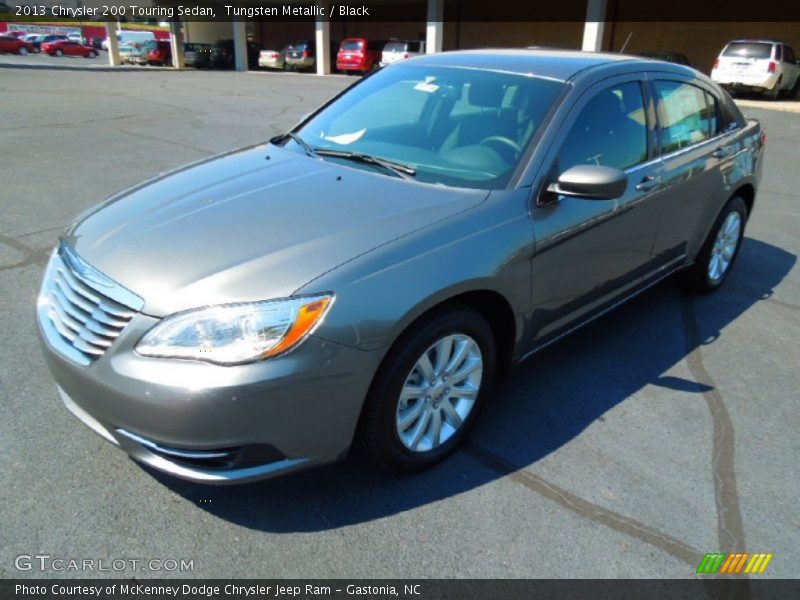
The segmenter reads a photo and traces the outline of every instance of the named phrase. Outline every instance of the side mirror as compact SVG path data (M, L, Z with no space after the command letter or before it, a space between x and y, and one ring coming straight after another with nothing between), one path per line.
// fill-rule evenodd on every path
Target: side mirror
M561 174L556 182L550 184L547 191L556 194L590 199L607 200L619 198L626 192L628 182L626 173L618 169L610 167L597 165L576 165Z

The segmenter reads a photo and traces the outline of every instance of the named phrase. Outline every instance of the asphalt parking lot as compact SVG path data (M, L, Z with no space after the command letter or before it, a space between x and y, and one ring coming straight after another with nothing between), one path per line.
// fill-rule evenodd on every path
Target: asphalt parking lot
M764 177L738 266L721 292L703 297L688 295L670 280L515 369L496 390L466 448L432 471L416 475L387 474L357 456L331 467L246 486L211 488L172 480L143 469L73 418L60 403L37 344L33 312L43 265L61 229L80 213L113 192L186 162L262 140L286 129L305 113L355 80L347 77L142 69L110 71L81 58L53 66L33 57L0 57L2 167L0 178L0 383L4 412L0 425L0 577L87 576L93 573L16 570L13 559L24 553L66 558L193 559L192 573L122 571L124 576L263 577L691 577L706 551L749 551L775 554L763 577L796 577L800 572L800 490L797 475L800 380L800 186L800 114L747 107L745 113L762 120L769 137Z

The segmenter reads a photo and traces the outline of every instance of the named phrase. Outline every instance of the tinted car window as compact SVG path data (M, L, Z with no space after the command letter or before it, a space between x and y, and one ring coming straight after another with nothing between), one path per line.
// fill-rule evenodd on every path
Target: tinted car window
M361 49L362 46L362 42L357 40L350 40L344 41L341 45L341 50L348 51L353 51Z
M521 158L524 150L542 123L545 114L564 87L563 83L522 75L432 66L402 66L379 71L355 86L309 121L298 132L310 145L321 148L362 153L410 165L416 169L418 181L463 187L493 189L505 187ZM467 118L454 117L452 112L455 101L466 93L479 110ZM515 107L502 107L509 86L517 89ZM509 143L483 143L490 137L506 139L519 147L519 152L508 153Z
M762 59L767 59L771 58L772 52L772 44L768 43L730 43L723 53L723 56Z
M721 130L719 118L719 109L717 100L710 92L704 91L705 95L706 105L707 105L705 118L708 123L708 127L709 133L712 137L720 132Z
M784 53L783 58L785 62L792 63L795 61L795 56L794 52L792 48L788 46L784 46Z
M716 133L717 121L716 107L713 103L709 106L707 99L708 95L705 91L693 85L675 81L655 81L658 98L658 112L662 152L671 152L704 141Z
M600 92L584 106L566 138L559 154L559 171L563 172L573 166L581 164L594 164L612 167L625 170L647 159L647 129L644 102L640 85L636 81L610 87Z
M736 107L732 100L727 98L719 104L721 121L721 130L728 131L741 124L743 119L741 114Z

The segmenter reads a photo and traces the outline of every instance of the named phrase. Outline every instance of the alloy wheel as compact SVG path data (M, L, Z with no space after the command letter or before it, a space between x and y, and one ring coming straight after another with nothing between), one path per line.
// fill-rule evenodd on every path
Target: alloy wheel
M732 261L737 248L741 234L742 226L741 215L736 211L732 211L728 215L720 227L715 241L710 254L710 258L708 264L708 273L709 279L713 282L718 282L724 277L728 270Z
M407 377L401 391L396 412L396 431L403 446L413 452L426 452L436 449L448 440L460 429L475 405L481 385L483 372L483 357L478 343L471 337L465 334L458 333L448 335L431 345L417 360Z

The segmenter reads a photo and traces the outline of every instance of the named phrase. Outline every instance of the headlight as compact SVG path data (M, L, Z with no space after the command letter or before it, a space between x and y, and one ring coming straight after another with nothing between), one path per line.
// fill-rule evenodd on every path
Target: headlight
M145 334L136 347L138 353L145 356L196 359L224 365L236 364L269 358L285 352L298 344L309 335L322 320L333 300L332 294L318 296L221 306L178 313L165 319Z

